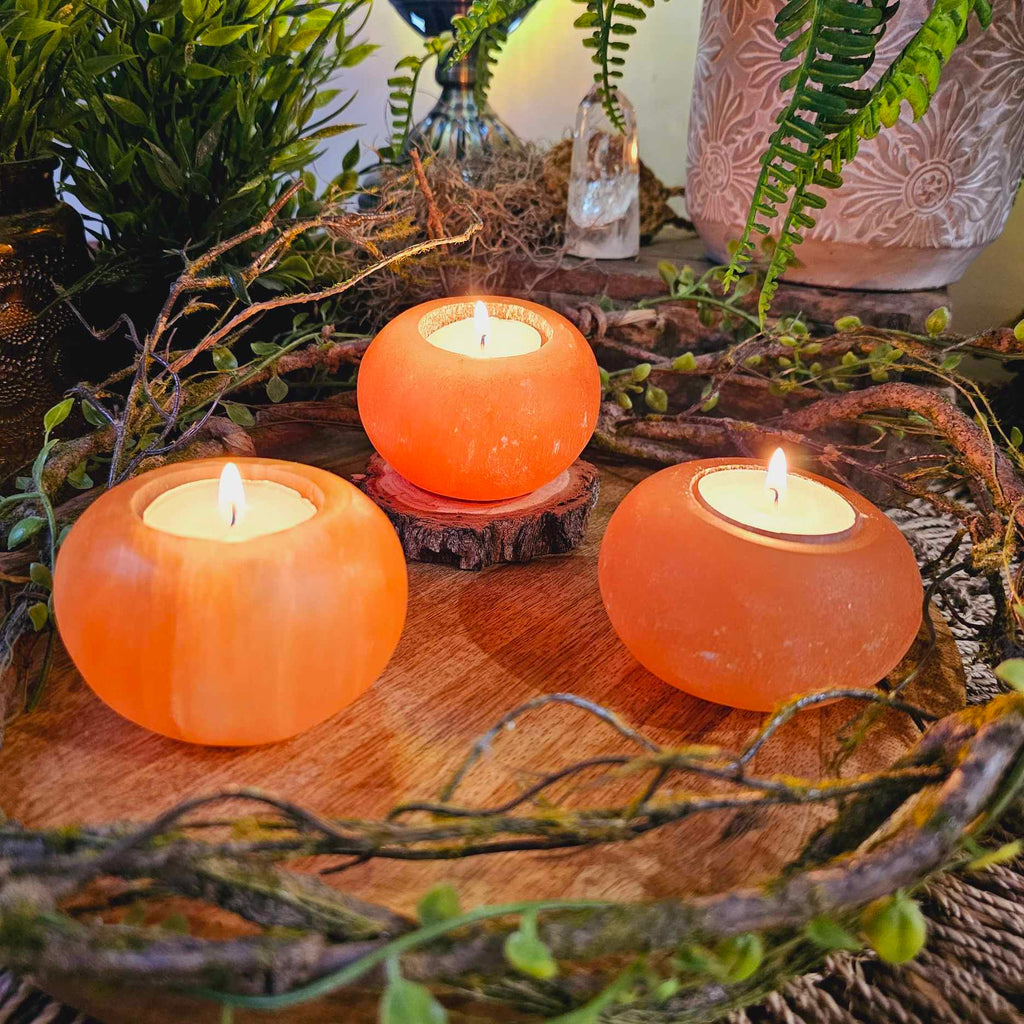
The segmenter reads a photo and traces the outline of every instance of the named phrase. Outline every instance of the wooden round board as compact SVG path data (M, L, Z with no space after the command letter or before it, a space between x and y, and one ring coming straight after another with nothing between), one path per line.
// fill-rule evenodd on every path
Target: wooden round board
M276 745L239 750L193 747L149 733L118 717L90 692L61 652L39 708L11 724L0 758L0 809L29 826L148 819L184 796L242 783L286 796L328 817L377 817L407 799L434 799L472 743L508 710L540 694L568 691L605 705L664 746L694 742L741 748L763 717L701 702L659 681L636 663L615 637L601 604L595 571L599 542L611 511L642 474L641 470L604 467L600 497L585 542L575 553L468 574L440 565L411 564L409 617L398 650L380 681L351 707L305 735ZM441 863L371 862L330 878L351 894L409 913L425 890L440 879L454 883L466 907L518 898L575 897L644 900L706 892L768 878L793 857L830 812L817 807L790 807L752 816L729 811L699 817L623 845L547 855L517 854ZM531 713L501 737L459 790L459 803L484 805L507 797L545 771L603 753L631 752L634 748L611 729L576 709L562 706ZM820 775L836 747L838 732L861 707L842 702L803 714L784 727L756 758L758 772ZM905 696L940 715L964 705L964 676L957 649L940 618L938 648ZM843 768L848 776L890 763L915 742L919 730L904 716L888 712ZM61 994L79 1002L109 1024L132 1018L129 999L118 992L76 991L61 985ZM592 777L549 796L582 806L606 805L637 785L629 778L598 787ZM362 468L366 452L330 446L266 453L312 461L347 474ZM234 924L208 921L219 935ZM146 1022L183 1016L145 1014ZM188 1019L217 1020L213 1012ZM678 788L699 788L687 778Z
M352 481L383 510L395 528L408 560L450 565L475 571L499 562L527 562L548 554L562 554L577 548L585 538L590 514L598 498L599 479L596 467L579 459L550 483L529 494L497 501L471 502L448 498L427 492L409 482L376 453L370 457L366 472L354 476Z

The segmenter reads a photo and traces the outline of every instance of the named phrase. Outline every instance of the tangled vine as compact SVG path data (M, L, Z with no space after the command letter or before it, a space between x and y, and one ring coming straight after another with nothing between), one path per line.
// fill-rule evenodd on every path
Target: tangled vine
M380 820L328 819L285 799L246 789L190 798L146 823L89 823L48 830L0 824L0 961L39 977L155 986L233 1007L279 1009L336 993L371 992L388 1024L443 1019L446 993L503 1002L529 1013L581 1024L643 1009L649 1020L708 1021L751 1001L832 950L870 946L894 962L913 956L925 938L912 891L936 872L967 866L979 871L1018 850L978 846L1007 808L1017 808L1024 769L1024 663L1017 658L1023 609L1019 546L1024 520L1024 436L1001 425L987 391L959 369L962 357L1019 358L1023 342L1012 330L958 338L939 309L923 334L871 328L848 316L823 333L790 316L759 327L756 278L727 296L721 290L722 267L701 274L665 265L666 296L631 310L578 301L563 308L590 340L604 367L605 401L593 444L609 455L665 464L708 453L750 453L781 442L833 475L929 503L962 527L940 559L925 568L934 597L953 572L983 575L996 601L996 621L983 630L1010 693L939 720L897 689L808 693L777 710L743 750L659 746L605 709L567 694L549 695L514 711L478 742L436 800L405 803ZM17 640L43 634L51 645L50 568L63 531L101 487L91 481L101 470L108 486L164 460L251 448L251 434L305 374L356 367L367 340L299 325L288 342L249 341L252 359L238 357L262 316L354 289L356 274L324 291L253 301L249 290L306 231L323 231L367 252L366 276L469 236L446 236L445 218L427 185L425 240L391 250L407 229L391 214L368 218L330 210L301 222L281 221L276 206L253 228L187 264L153 327L139 337L123 322L137 347L131 368L99 385L83 385L48 415L43 449L22 485L0 508L10 553L0 562L8 603L1 633L6 710L20 705L11 686ZM365 861L441 860L627 843L711 810L832 804L838 811L781 877L764 886L642 905L607 901L533 900L464 909L450 886L423 893L416 920L345 896L344 871ZM464 780L511 720L566 703L597 717L639 748L633 757L614 752L547 773L501 805L481 808L456 801ZM788 719L836 698L866 705L851 743L884 715L908 716L925 730L911 752L881 771L851 777L801 778L757 773L752 760ZM217 941L145 927L117 908L156 905L174 895L200 900L249 921L258 933ZM554 783L596 770L637 781L631 796L611 806L569 810L546 802ZM357 428L358 415L343 389L340 397L289 403L282 414ZM175 332L189 316L214 317L199 339L177 348ZM263 245L242 270L225 268L223 255L252 238ZM224 819L199 813L238 800L255 806L255 815ZM92 429L77 437L57 438L76 407ZM669 790L667 781L696 776L709 781L710 791ZM314 856L335 885L294 868ZM679 352L679 324L703 344Z

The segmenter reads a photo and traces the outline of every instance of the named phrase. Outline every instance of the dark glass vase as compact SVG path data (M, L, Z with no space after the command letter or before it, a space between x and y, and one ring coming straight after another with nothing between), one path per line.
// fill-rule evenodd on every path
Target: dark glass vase
M0 163L0 479L9 475L34 455L42 434L42 416L56 402L77 375L91 339L54 287L71 285L88 271L90 260L82 219L71 207L57 200L54 184L55 158Z
M464 59L438 65L435 76L442 91L439 99L428 115L411 130L407 144L454 159L471 161L500 149L521 146L517 136L486 104L478 106L475 97L477 51L475 47ZM389 0L402 17L424 37L434 37L450 29L452 17L466 14L472 0ZM509 34L518 26L529 11L529 7L518 14L505 28Z

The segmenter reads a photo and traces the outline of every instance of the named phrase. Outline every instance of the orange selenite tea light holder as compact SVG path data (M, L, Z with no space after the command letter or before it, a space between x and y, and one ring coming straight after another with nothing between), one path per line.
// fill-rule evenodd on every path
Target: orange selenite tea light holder
M306 730L338 712L366 690L385 667L401 635L407 605L407 572L398 538L384 514L351 484L325 470L276 460L243 458L232 461L213 459L166 466L119 485L101 496L77 521L59 551L54 584L55 613L62 640L85 681L112 709L139 725L174 739L213 745L251 745L278 741Z
M373 340L361 361L358 378L358 406L363 425L376 450L397 473L426 492L469 501L493 501L525 495L554 480L576 460L594 432L602 391L596 360L587 342L568 320L543 306L515 298L439 299L413 307L392 320Z
M811 690L873 686L897 665L915 638L922 619L922 585L914 554L898 529L879 509L851 490L813 474L788 474L780 449L768 470L753 460L720 459L689 462L659 472L639 483L623 500L610 520L600 551L599 578L602 597L613 627L632 654L657 677L699 698L738 708L765 712L795 694Z

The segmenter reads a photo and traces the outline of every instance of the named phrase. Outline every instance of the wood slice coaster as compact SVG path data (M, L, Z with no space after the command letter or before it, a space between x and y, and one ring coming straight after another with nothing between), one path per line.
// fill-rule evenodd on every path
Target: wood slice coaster
M385 512L396 529L408 560L438 563L475 571L499 562L527 562L544 555L565 553L577 547L585 536L588 520L598 498L599 476L596 467L580 459L550 483L525 496L494 502L471 502L440 496L423 490L408 481L376 453L370 458L366 473L353 476L351 480Z
M701 742L739 749L755 731L764 716L701 702L663 683L639 665L617 639L600 602L596 573L599 542L613 508L643 474L632 466L601 469L601 494L587 538L572 556L497 567L489 573L453 573L442 565L411 564L409 614L403 637L382 678L352 706L302 736L275 745L235 750L191 746L146 732L117 716L89 691L61 650L38 709L11 722L0 758L0 808L12 818L36 827L121 820L147 821L185 796L237 785L256 785L330 817L382 817L400 801L435 798L473 743L510 709L541 694L567 691L603 704L664 747ZM826 806L793 806L755 813L727 810L692 818L626 843L569 852L504 854L458 861L366 863L326 879L345 892L410 914L426 889L441 880L454 883L466 908L518 899L571 898L650 900L711 892L773 878L832 813ZM456 793L462 805L483 807L510 798L543 773L598 755L633 753L636 747L580 710L559 706L532 712L499 738ZM107 1024L218 1024L217 1007L162 993L42 978L40 985ZM840 742L840 734L863 706L840 701L793 718L759 753L752 768L760 774L823 775ZM956 644L937 615L938 647L903 696L939 715L964 704L965 682ZM886 711L842 769L846 777L891 765L921 734L907 717ZM636 791L636 780L595 771L545 795L567 807L609 806ZM372 1000L357 1008L353 993L346 992L273 1018L295 1024L362 1024L376 1019ZM230 914L177 899L167 908L185 914L194 935L221 938L252 933L253 926ZM363 467L366 456L304 447L301 456L345 475ZM508 1020L487 1006L463 1013L452 1008L452 1022ZM697 791L721 785L681 776L673 789ZM267 1024L267 1015L237 1011L234 1024ZM299 454L293 447L260 452L280 457ZM223 813L252 813L251 805L227 806ZM314 871L327 865L312 861L302 869Z

